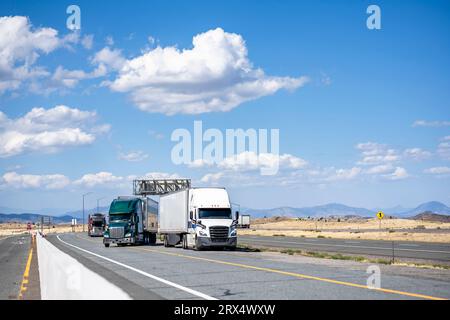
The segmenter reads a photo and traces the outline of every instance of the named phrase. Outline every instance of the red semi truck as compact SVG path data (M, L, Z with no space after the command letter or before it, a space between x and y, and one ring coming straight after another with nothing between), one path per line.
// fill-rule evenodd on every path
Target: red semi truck
M91 213L88 217L88 235L92 237L95 236L103 236L104 230L105 230L106 222L105 215L101 213L96 213L91 215Z

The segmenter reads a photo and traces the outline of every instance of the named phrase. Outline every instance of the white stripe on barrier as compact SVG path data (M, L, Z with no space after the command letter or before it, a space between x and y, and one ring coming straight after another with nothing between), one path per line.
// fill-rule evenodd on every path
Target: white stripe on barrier
M156 280L165 284L199 297L208 300L218 300L218 299L207 295L200 292L180 285L175 283L153 275L133 267L103 256L92 252L74 245L67 242L63 240L58 236L56 237L63 243L84 252L105 260L123 267L138 273L152 279Z
M91 300L95 299L100 300L130 300L130 296L121 289L87 268L70 256L57 248L38 233L36 237L37 241L37 250L40 282L41 294L41 299L46 300Z

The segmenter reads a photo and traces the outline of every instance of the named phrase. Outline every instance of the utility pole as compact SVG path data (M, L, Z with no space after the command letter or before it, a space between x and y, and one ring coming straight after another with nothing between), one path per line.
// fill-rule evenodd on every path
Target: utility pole
M97 213L99 213L99 201L105 198L106 197L100 197L102 198L98 198L97 201Z
M93 193L94 192L89 192L82 195L83 202L82 200L83 204L83 222L82 220L83 226L83 232L85 232L85 196L86 196Z

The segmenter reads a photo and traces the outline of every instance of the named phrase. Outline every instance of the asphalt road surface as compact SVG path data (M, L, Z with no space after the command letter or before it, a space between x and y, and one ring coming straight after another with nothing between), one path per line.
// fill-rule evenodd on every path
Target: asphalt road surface
M121 288L134 299L419 299L450 298L450 270L428 269L380 265L380 279L381 289L371 289L367 286L368 272L369 264L349 261L322 259L265 252L229 251L202 251L184 250L180 248L166 248L159 244L151 246L104 247L101 238L90 238L84 234L69 233L56 236L48 236L48 240L89 268Z
M26 267L28 257L31 245L30 235L20 235L0 239L0 300L14 299L18 299L24 271Z
M400 241L393 242L389 241L361 240L328 239L322 238L275 237L248 236L239 236L239 243L258 247L271 247L297 249L324 252L333 252L345 254L366 255L392 258L393 254L395 258L399 258L407 260L421 260L450 263L450 244Z

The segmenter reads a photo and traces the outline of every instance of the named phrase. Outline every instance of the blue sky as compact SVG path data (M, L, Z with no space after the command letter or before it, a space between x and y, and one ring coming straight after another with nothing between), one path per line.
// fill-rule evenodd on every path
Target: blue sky
M366 207L415 206L424 201L435 200L450 204L450 106L450 4L446 1L375 1L381 9L382 30L369 30L366 26L368 1L201 1L65 2L44 1L36 2L7 0L0 3L0 37L0 55L5 62L0 64L0 110L6 123L0 118L0 206L35 210L43 208L78 209L82 192L94 192L88 199L88 206L94 206L96 198L105 197L104 204L117 195L131 193L131 178L146 175L191 177L196 185L220 185L228 188L233 201L247 207L305 206L334 202ZM264 177L250 167L203 166L199 168L173 164L169 155L176 142L170 141L171 132L179 127L192 130L194 120L202 120L204 128L280 129L280 150L289 160L276 176ZM155 60L177 65L182 55L170 56L168 49L156 57L156 48L193 50L192 38L199 35L205 48L211 45L209 36L238 42L220 42L224 53L197 59L199 51L193 53L196 66L174 74L161 69L153 75ZM262 85L240 94L238 101L227 107L228 92L233 94L246 78L275 82L280 88L271 91ZM76 3L81 9L81 30L75 34L66 28L66 7ZM217 104L199 107L199 97L212 82L215 90L207 93L222 101ZM186 86L183 92L195 102L195 114L177 95L180 85ZM38 107L46 120L36 117L28 123L25 116ZM202 74L206 65L225 66L220 72ZM50 111L61 104L67 107L53 110L59 115L52 123ZM58 31L41 34L39 40L32 40L42 29ZM248 69L265 71L263 76L246 73ZM244 67L239 67L238 55L244 52ZM142 78L132 80L134 75L142 70ZM27 17L26 23L13 17ZM132 62L141 64L133 70ZM16 32L7 32L14 25Z

